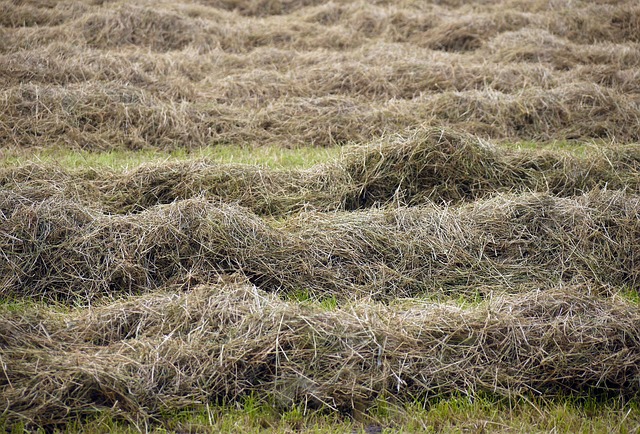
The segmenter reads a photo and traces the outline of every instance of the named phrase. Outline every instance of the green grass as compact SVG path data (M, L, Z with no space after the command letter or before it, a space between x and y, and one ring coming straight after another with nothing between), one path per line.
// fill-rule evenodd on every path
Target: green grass
M92 151L63 148L48 147L37 149L7 149L0 151L0 167L23 165L29 163L51 163L69 169L106 168L117 170L131 169L146 163L156 163L166 161L184 161L203 158L222 163L248 164L280 169L301 169L338 159L344 147L336 146L327 148L317 147L309 147L290 149L274 146L248 147L232 145L218 145L190 150L184 148L172 150L126 150ZM561 151L583 156L590 149L597 149L597 143L554 142L545 144L521 141L510 144L500 145L507 149L516 150L542 150Z
M419 432L426 433L449 432L606 433L634 433L640 431L640 408L636 401L626 403L619 399L600 402L593 398L578 400L570 398L547 400L536 398L511 400L504 398L476 396L459 396L416 402L401 406L396 406L384 400L379 400L373 407L362 413L352 416L340 415L319 410L306 412L302 406L296 406L286 411L278 411L272 406L254 397L247 398L240 404L221 406L207 406L189 411L181 411L163 417L154 423L126 422L118 419L112 412L100 411L91 420L77 421L58 431L72 434L83 433L107 433L126 434L144 431L160 433L184 432L201 433L292 433L303 432L323 434L328 433L364 433L371 432L394 433ZM25 432L24 426L3 427L0 423L0 427L15 434Z
M181 149L169 151L157 150L132 151L128 150L109 151L101 152L65 149L47 148L36 150L4 150L0 156L0 166L17 166L33 162L42 163L52 163L68 169L105 168L116 170L124 170L134 168L144 163L156 163L166 161L184 161L192 159L207 158L220 163L233 163L257 165L275 168L306 168L338 158L341 151L341 147L288 149L271 146L254 148L224 145L191 150Z
M299 303L303 305L313 305L318 306L327 311L336 310L338 306L338 300L335 296L331 295L319 297L313 294L312 292L305 289L301 289L290 294L286 295L286 300Z

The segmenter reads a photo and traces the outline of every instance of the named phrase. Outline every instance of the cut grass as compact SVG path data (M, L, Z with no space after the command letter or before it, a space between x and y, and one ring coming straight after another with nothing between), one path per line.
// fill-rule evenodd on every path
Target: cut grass
M365 209L388 204L412 206L430 204L453 205L503 193L545 192L561 197L571 197L596 189L617 189L640 193L640 145L612 145L600 147L585 144L580 156L564 150L515 150L502 148L474 136L448 129L424 128L399 136L387 137L372 143L328 150L314 150L296 157L293 151L280 151L269 148L257 156L248 157L250 151L224 147L217 155L218 160L195 158L180 152L173 157L166 153L167 159L141 165L129 170L113 170L106 167L69 169L54 162L19 163L0 168L0 184L4 190L21 196L25 201L40 202L46 199L70 201L112 214L137 213L161 204L192 198L243 205L257 215L280 217L306 210L329 211ZM261 162L262 166L253 164L219 163L220 159ZM68 160L85 165L87 158L72 153ZM333 155L333 160L307 168L292 167L325 160ZM106 154L110 162L114 155ZM134 159L141 155L131 153Z
M640 316L636 305L616 296L609 299L565 287L511 296L496 295L481 304L464 306L414 301L410 304L389 306L364 300L329 309L322 305L286 301L248 285L224 284L197 288L186 293L160 292L63 314L44 309L5 312L0 317L0 354L4 376L0 376L0 393L9 402L4 416L10 424L28 423L30 428L59 426L78 418L93 417L97 410L110 409L120 419L151 423L203 404L251 405L251 412L261 413L259 404L269 404L279 415L296 410L324 409L330 414L352 415L356 420L367 422L369 416L399 419L394 411L420 399L432 400L458 396L471 396L470 404L490 393L491 399L509 403L535 395L602 402L609 397L620 402L637 398L640 363Z
M634 0L594 5L592 1L579 0L543 6L543 1L498 0L479 3L402 1L369 3L356 0L331 1L261 0L88 2L70 0L55 6L48 2L14 2L2 0L0 4L0 142L21 147L68 146L80 149L166 149L195 148L215 144L275 144L279 146L325 146L373 140L385 134L401 133L417 125L448 126L499 141L528 140L541 141L602 139L625 143L639 140L638 121L640 9Z
M640 282L640 270L637 266L640 196L617 191L596 191L569 199L546 194L501 195L459 206L444 207L428 206L327 213L304 212L276 225L237 205L192 198L125 215L111 215L77 203L54 198L32 203L17 194L5 194L1 202L0 230L9 235L0 239L4 262L0 262L1 295L90 304L100 298L144 293L174 285L185 290L199 283L215 282L220 275L237 273L266 292L291 293L304 288L319 297L390 299L436 293L476 297L479 291L486 296L498 291L516 293L563 284L583 284L593 293L609 294L609 286L627 285L636 290Z
M221 144L193 149L183 148L168 150L157 149L137 150L122 149L105 151L74 149L63 147L45 147L22 149L13 147L0 149L0 168L17 167L36 164L53 165L66 170L107 169L118 171L132 170L142 165L192 161L204 159L223 164L245 164L275 169L305 169L316 165L339 160L346 150L343 146L285 148L276 145L250 146L226 145ZM546 143L530 141L519 141L495 144L499 149L512 150L563 152L570 155L581 156L596 152L602 145L613 147L610 143L599 141L580 142L570 141L557 141Z
M0 294L13 299L0 301L0 410L7 429L113 432L382 432L499 431L636 432L639 428L640 342L639 290L640 141L640 9L634 0L606 1L489 0L478 2L268 0L0 1Z

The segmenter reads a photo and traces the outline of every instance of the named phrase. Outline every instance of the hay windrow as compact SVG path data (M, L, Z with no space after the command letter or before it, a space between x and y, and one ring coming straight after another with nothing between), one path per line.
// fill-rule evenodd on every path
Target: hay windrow
M419 303L387 307L369 304L353 304L332 312L281 301L249 286L226 285L201 287L182 295L158 294L63 316L44 315L38 328L25 327L21 312L2 316L0 328L12 330L18 342L4 342L0 350L6 374L0 378L0 389L7 400L5 414L10 422L25 421L36 426L62 424L67 418L87 416L99 408L110 408L122 416L134 419L220 400L233 401L254 392L282 407L301 402L310 408L323 406L349 412L372 403L378 396L405 403L420 395L429 397L482 391L510 396L532 393L550 395L570 392L582 397L599 390L631 397L638 392L640 319L636 306L619 299L605 300L587 295L577 288L559 289L544 293L536 291L515 297L497 297L479 306L463 309L454 306Z
M635 126L640 118L640 102L633 96L595 85L572 84L549 90L532 89L513 95L492 91L453 91L421 96L410 100L390 100L380 104L367 103L360 97L332 96L279 99L269 104L235 106L224 103L193 104L186 101L168 101L144 90L118 85L83 84L64 87L56 86L23 85L3 91L0 102L6 121L0 125L0 140L19 148L49 145L86 149L196 148L221 143L254 146L265 144L280 146L333 146L356 142L369 142L387 134L404 132L420 126L433 127L445 126L481 136L502 139L551 141L555 139L572 140L601 139L625 143L640 141L639 133Z
M634 73L640 63L638 43L638 8L631 1L596 5L584 1L543 7L515 2L458 5L411 2L371 4L348 0L327 4L303 1L150 2L143 0L122 4L69 1L54 5L5 1L0 41L0 112L0 142L19 147L34 147L54 144L86 149L190 148L221 143L288 146L327 146L374 140L421 126L448 127L500 141L526 140L545 141L603 138L622 143L639 142L637 127L640 111Z
M57 198L76 202L111 213L123 214L140 211L156 205L197 197L239 204L259 215L283 216L310 209L322 211L353 210L392 203L412 206L430 203L443 204L456 204L507 192L549 192L561 197L580 195L596 188L623 189L633 193L640 192L640 150L638 145L590 147L583 157L557 151L507 151L477 137L449 130L424 128L409 134L386 138L375 143L348 147L339 160L302 170L278 170L245 165L219 164L207 160L150 164L126 172L92 169L81 171L68 171L55 166L32 164L0 169L0 185L2 189L35 202Z
M487 294L495 290L516 292L533 287L545 287L561 282L592 282L595 287L625 285L635 289L638 284L639 197L618 192L601 191L572 199L560 199L544 194L499 197L459 207L445 208L431 207L330 214L305 212L281 227L267 222L240 207L196 198L153 208L134 215L115 216L57 200L26 204L20 196L8 194L3 199L1 222L3 262L0 266L3 295L48 300L73 300L84 303L106 296L146 292L171 285L186 287L216 280L221 274L238 273L263 290L293 293L305 288L313 293L348 298L367 296L383 299L416 295Z

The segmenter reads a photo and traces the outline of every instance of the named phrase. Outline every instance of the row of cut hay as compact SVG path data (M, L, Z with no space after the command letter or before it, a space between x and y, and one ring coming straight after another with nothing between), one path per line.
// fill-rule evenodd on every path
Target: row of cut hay
M277 170L246 165L218 164L205 160L150 164L126 172L92 169L81 171L68 171L50 164L31 164L0 169L0 188L33 202L58 199L76 202L112 213L138 212L153 206L196 197L238 204L259 215L281 216L304 210L332 211L361 209L391 203L413 206L427 203L448 204L464 202L506 192L547 192L560 197L579 195L597 188L623 189L636 194L640 192L640 147L636 145L602 147L588 150L580 157L556 151L505 151L475 137L448 130L422 129L410 135L389 138L364 146L348 147L338 161L302 170Z
M546 57L545 49L533 48L518 61L505 61L498 59L505 53L491 53L497 58L495 63L479 63L463 57L450 58L446 55L430 55L396 58L396 54L405 54L405 50L398 46L382 46L356 54L331 56L316 51L304 56L296 56L288 61L310 62L290 66L285 70L274 70L270 67L253 69L239 68L220 78L213 76L195 86L200 89L210 89L208 93L218 101L233 101L258 104L287 97L293 98L318 97L325 95L342 95L354 97L365 97L375 100L399 99L404 100L450 92L479 91L489 92L494 91L514 95L524 91L535 92L557 88L562 89L568 82L586 86L590 83L623 93L638 93L637 70L640 63L640 49L630 48L607 51L610 58L599 58L599 62L587 62L579 64L569 71L559 71L553 59L546 62L535 62L537 52ZM592 49L594 57L611 47L602 46L602 52ZM387 48L398 53L378 53L381 48ZM619 56L625 59L613 58Z
M283 98L316 98L328 95L365 97L371 100L409 99L425 94L461 91L496 91L515 95L526 89L550 89L560 87L567 83L592 83L623 93L638 93L638 67L640 63L640 47L636 45L603 45L580 47L565 44L552 38L545 32L512 33L488 48L488 52L480 58L407 47L403 44L375 44L355 51L330 53L325 51L296 52L264 48L242 56L216 51L205 57L192 50L154 53L139 49L112 51L74 47L58 43L42 48L0 55L0 83L9 88L22 84L67 86L85 82L125 83L134 89L140 89L164 100L197 102L210 101L260 105ZM486 63L487 56L496 63Z
M241 19L235 14L214 9L210 9L200 16L199 9L183 5L181 12L166 6L149 5L119 4L91 10L81 16L57 26L0 28L0 51L5 53L46 46L53 42L64 42L75 45L108 50L118 50L130 47L139 47L161 53L174 50L193 49L205 54L213 50L220 49L232 53L246 53L258 47L267 46L304 50L315 48L337 49L360 46L367 41L363 36L342 27L324 29L311 23L301 26L297 20L288 18L269 20L260 20L248 18ZM195 13L195 17L190 16L191 11Z
M409 205L416 205L430 202L443 203L453 203L485 197L500 192L544 191L559 196L572 196L597 188L627 189L634 192L639 190L638 175L640 168L640 148L634 145L604 148L589 153L583 158L552 151L542 152L505 152L476 137L457 133L451 130L423 129L408 137L400 137L363 146L351 148L345 153L341 162L344 169L355 182L359 194L357 198L359 207L394 201Z
M473 92L445 93L411 102L415 109L432 116L431 123L445 123L463 131L499 139L545 141L593 138L603 138L627 143L640 141L640 134L635 126L640 118L640 100L634 95L623 95L595 85L572 83L549 91L539 90L526 90L518 95L508 95L496 92Z
M76 1L68 1L56 2L42 1L32 2L3 0L0 4L0 26L8 28L14 28L44 26L57 26L83 15L90 9L90 5Z
M536 29L523 29L519 31L504 33L489 41L480 54L486 59L507 64L514 63L521 63L542 64L559 71L569 71L581 65L611 65L620 69L637 68L639 48L638 43L621 44L599 43L585 46L571 43L555 36L544 30Z
M143 419L211 403L235 401L252 394L280 408L295 405L339 410L347 413L368 408L379 396L390 402L407 403L419 398L483 392L511 397L560 394L593 397L601 393L628 398L640 392L640 316L636 305L619 298L603 299L586 294L583 288L574 287L495 298L466 310L450 304L409 303L389 307L371 303L352 304L333 311L282 301L253 287L231 284L199 287L185 294L154 294L83 311L57 315L44 310L4 311L0 319L0 356L4 367L0 382L3 416L9 425L23 421L29 427L62 425L104 409L129 420Z
M66 88L70 92L78 88L78 84L85 83L89 85L110 84L116 88L124 83L131 92L147 92L164 101L193 101L207 97L202 88L196 90L196 86L205 76L216 75L213 71L220 70L220 74L229 73L233 67L224 64L233 62L233 56L224 54L223 59L215 58L204 59L194 52L153 53L139 50L108 51L75 47L61 43L55 43L41 49L21 51L0 56L0 81L6 88L24 85L53 85Z
M218 47L230 52L246 52L258 46L277 46L300 50L315 48L341 49L358 47L372 40L408 43L436 50L463 52L476 50L500 33L525 29L548 30L568 41L579 43L610 42L614 43L637 42L640 31L640 9L632 0L616 5L591 5L587 2L551 11L524 12L514 8L470 8L452 11L427 3L417 8L406 5L375 5L359 2L332 3L302 10L294 15L256 19L210 5L203 6L185 2L177 6L172 2L163 3L139 1L135 4L91 6L75 3L44 9L28 5L3 5L4 42L0 47L4 52L43 45L52 40L68 40L77 45L111 49L124 46L138 46L161 52L191 47L203 51ZM254 1L244 5L254 8L265 6ZM46 37L34 30L45 29Z
M0 126L0 141L18 146L62 146L96 150L118 148L137 149L146 147L173 148L204 145L207 128L212 128L203 117L205 113L185 104L164 101L141 89L116 84L84 83L68 87L52 86L42 86L27 84L3 90L0 106L5 121Z
M333 96L302 98L286 97L261 104L235 104L199 101L194 103L170 101L159 98L149 91L113 83L82 83L68 87L30 84L11 87L0 92L0 110L3 120L0 124L0 142L17 147L60 146L87 149L193 148L220 143L256 145L269 144L286 147L310 145L327 146L352 142L367 142L386 134L402 133L418 126L446 126L465 132L502 141L525 140L545 141L587 139L605 139L623 143L640 142L640 132L636 126L640 120L640 100L633 94L628 95L593 84L570 83L550 90L529 88L516 95L490 91L445 92L406 100L370 101L363 97Z
M640 197L620 192L602 191L571 199L562 199L544 194L507 195L452 208L422 207L340 213L303 213L282 223L270 223L238 206L196 199L181 201L125 216L110 215L58 199L32 202L14 193L4 191L0 207L0 249L4 261L0 262L1 296L89 303L97 298L145 292L171 285L182 287L214 281L222 274L238 273L265 291L295 293L305 289L319 296L393 298L405 296L482 295L496 291L516 292L566 282L588 282L596 290L608 285L639 289Z

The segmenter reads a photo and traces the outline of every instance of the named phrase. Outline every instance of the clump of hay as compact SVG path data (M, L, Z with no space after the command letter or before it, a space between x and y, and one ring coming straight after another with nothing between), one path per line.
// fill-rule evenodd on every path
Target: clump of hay
M640 8L637 4L621 2L618 4L591 4L586 7L577 9L569 8L550 17L549 26L553 32L573 42L581 44L590 44L604 41L617 43L628 42L640 42Z
M321 165L305 170L273 170L247 165L219 164L203 161L193 162L143 166L122 176L115 176L100 186L100 195L107 199L107 209L130 212L143 210L152 206L205 195L209 201L218 199L228 203L237 203L257 214L278 216L291 214L309 208L314 208L329 211L343 209L346 198L351 196L353 187L349 174L336 165Z
M582 288L572 287L494 298L479 305L463 309L452 305L417 302L407 305L386 306L370 303L355 303L333 311L282 301L251 286L229 284L200 287L186 294L155 294L84 311L56 315L46 311L3 312L0 322L0 352L5 370L0 379L0 391L6 399L4 415L9 424L21 421L31 427L60 425L94 413L96 409L110 409L117 415L135 420L213 402L232 402L253 393L284 408L293 404L351 412L371 405L380 396L396 402L460 393L486 392L512 397L533 394L591 396L600 392L626 397L637 394L640 371L640 316L635 305L617 298L607 300L587 295Z
M456 202L466 199L472 199L487 191L498 191L513 187L519 181L525 189L532 185L532 180L526 171L509 163L487 144L477 139L447 130L429 129L420 131L409 139L399 138L363 148L357 148L345 158L345 168L360 188L359 205L364 207L376 203L384 203L392 198L402 203L423 203L428 200L439 202Z
M496 34L509 31L515 31L527 26L531 20L526 14L508 11L488 14L475 13L464 16L456 15L430 30L427 34L426 45L433 49L457 52L462 52L479 49L484 42Z
M62 146L97 150L119 148L138 149L152 146L160 148L173 148L178 143L194 146L203 145L208 129L212 127L205 122L199 125L196 120L201 114L193 112L192 108L178 103L165 102L148 92L124 86L107 86L83 83L74 86L64 87L54 86L22 85L5 91L0 106L9 120L0 126L0 139L18 146Z
M73 5L56 4L46 5L41 4L36 6L28 4L24 2L3 2L0 6L0 25L9 28L47 26L55 26L63 23L75 15L79 15L87 9L84 5L77 3Z
M443 122L460 130L483 136L540 141L548 141L561 137L565 140L594 139L603 139L625 143L637 142L640 138L636 129L632 127L640 114L640 109L633 97L624 96L617 92L600 86L579 84L569 84L549 90L532 89L524 91L517 96L488 91L447 92L433 96L422 97L425 103L430 102L430 109L423 114L431 117L433 124ZM421 108L419 104L413 103L416 110Z
M126 5L113 10L102 10L96 14L89 14L80 21L80 29L88 46L105 48L126 45L144 46L157 51L179 50L191 44L196 43L201 46L212 44L214 40L206 40L207 33L200 22L183 16L178 13L144 7L130 6Z

